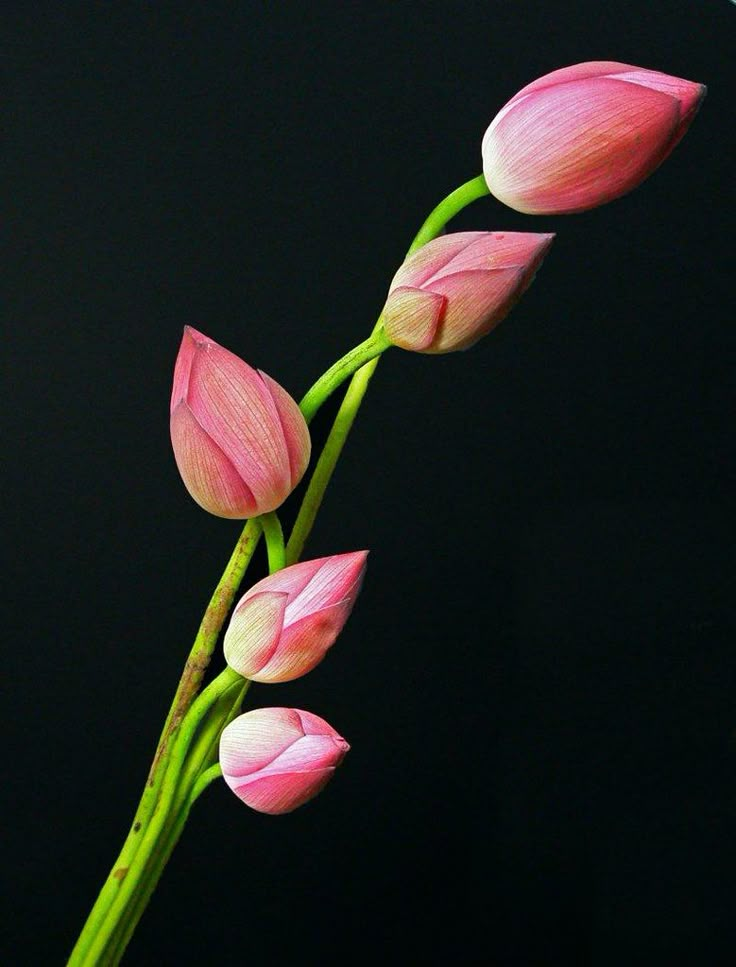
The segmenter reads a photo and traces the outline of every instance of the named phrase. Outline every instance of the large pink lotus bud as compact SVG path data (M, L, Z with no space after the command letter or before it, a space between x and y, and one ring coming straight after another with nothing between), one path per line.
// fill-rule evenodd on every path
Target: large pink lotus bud
M272 814L287 813L313 798L329 780L349 749L348 743L323 719L309 712L287 708L263 708L244 713L231 722L222 732L219 749L220 764L225 781L240 799L256 811Z
M553 239L554 235L510 232L463 232L442 236L424 245L407 258L393 278L382 316L386 334L393 343L405 349L433 354L466 349L495 327L508 313L530 284Z
M186 487L196 502L206 510L220 517L241 519L253 517L275 509L285 500L303 476L310 457L310 437L305 421L296 403L283 388L267 375L253 369L238 357L191 327L186 327L175 365L171 407L170 431L176 462Z
M501 109L485 133L482 146L484 175L491 193L511 208L531 214L573 213L596 207L629 192L651 174L681 140L693 119L706 92L705 86L659 72L607 61L585 63L557 70L540 78L523 88Z
M257 583L242 597L235 609L224 638L224 652L227 663L242 676L258 681L271 683L291 680L307 673L320 662L341 631L352 609L360 589L366 565L367 551L361 551L306 561L280 570Z

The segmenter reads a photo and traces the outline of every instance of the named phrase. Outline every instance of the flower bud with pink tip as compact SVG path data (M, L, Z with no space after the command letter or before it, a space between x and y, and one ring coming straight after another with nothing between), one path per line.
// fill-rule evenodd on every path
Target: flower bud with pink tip
M431 354L467 349L494 328L509 312L530 284L554 237L550 234L507 232L462 232L445 235L428 242L408 257L393 278L382 316L385 331L392 343L405 349Z
M685 134L707 91L703 85L655 71L616 62L587 62L551 72L523 88L498 113L484 135L482 149L484 177L492 194L509 207L530 214L555 214L579 212L601 205L634 189L658 167Z
M349 616L361 587L366 565L367 550L322 558L294 564L265 578L249 589L236 606L224 638L224 655L229 666L246 678L269 683L288 681L306 674L321 661L338 636Z
M253 369L241 359L187 325L176 361L170 410L170 431L176 462L187 490L200 506L219 517L241 519L257 516L277 508L298 484L306 469L310 454L310 437L305 421L296 403L283 388L266 374Z
M316 796L329 780L349 749L348 743L323 719L311 713L291 708L261 708L244 713L232 721L222 732L219 748L219 760L225 782L241 800L257 811L275 815L289 812Z

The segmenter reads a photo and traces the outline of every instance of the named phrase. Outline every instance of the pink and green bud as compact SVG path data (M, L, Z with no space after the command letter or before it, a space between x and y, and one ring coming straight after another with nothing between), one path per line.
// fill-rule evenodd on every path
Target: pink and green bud
M219 749L219 760L225 782L243 802L257 811L270 814L282 814L292 811L317 795L329 780L349 749L348 743L323 719L309 712L287 708L263 708L247 712L234 719L222 732Z
M407 258L393 278L382 316L386 333L391 342L404 349L433 354L444 353L468 348L493 329L509 312L530 284L554 237L550 234L503 232L463 232L442 236L424 245Z
M347 621L361 587L366 565L367 551L361 551L301 562L278 571L255 584L241 599L234 611L224 638L224 653L228 665L241 675L252 680L270 683L289 681L307 673L320 663Z
M310 456L310 437L305 421L296 403L283 388L266 374L253 369L241 359L191 327L186 326L175 366L170 412L171 439L178 468L189 493L200 506L219 517L241 519L257 516L279 507L304 475Z
M485 133L482 146L484 176L492 195L513 209L530 214L555 214L579 212L604 204L633 190L660 165L687 131L707 91L702 84L621 63L604 61L583 63L551 72L523 88L501 109Z

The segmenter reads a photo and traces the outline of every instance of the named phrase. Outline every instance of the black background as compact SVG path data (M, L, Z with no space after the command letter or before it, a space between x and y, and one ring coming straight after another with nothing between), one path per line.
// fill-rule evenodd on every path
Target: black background
M4 623L6 844L9 963L62 963L123 839L184 655L240 527L201 513L181 486L168 442L168 394L181 328L190 322L270 374L298 397L327 365L368 333L407 244L430 208L451 188L480 172L479 140L495 112L519 87L553 68L590 59L615 59L703 81L710 92L689 134L660 171L626 199L574 218L525 217L484 198L459 218L454 228L556 231L559 236L531 291L502 327L468 353L432 358L392 351L379 368L309 546L311 556L365 547L372 551L364 593L344 634L320 669L293 684L254 688L253 703L301 706L326 717L353 745L343 768L320 798L287 818L257 816L218 783L201 800L129 951L130 964L315 963L327 957L615 965L729 962L736 935L736 667L732 247L735 6L726 0L513 2L437 3L14 4L5 6L3 53L7 321L3 335L6 542L13 553ZM335 406L314 424L319 441Z

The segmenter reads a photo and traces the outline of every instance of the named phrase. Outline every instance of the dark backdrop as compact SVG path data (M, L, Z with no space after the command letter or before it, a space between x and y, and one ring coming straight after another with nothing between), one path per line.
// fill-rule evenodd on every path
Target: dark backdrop
M553 68L589 59L616 59L706 82L710 95L684 143L643 188L607 207L571 218L532 218L485 198L457 220L456 228L557 231L558 239L534 285L510 319L473 351L435 359L393 351L380 366L309 546L312 556L368 546L372 552L365 590L345 634L321 668L297 683L253 689L254 704L291 704L321 713L353 743L343 769L320 798L288 818L254 815L219 783L203 796L129 952L131 965L315 963L327 957L612 965L728 962L735 935L736 707L733 397L733 64L736 6L726 0L513 2L436 3L7 4L3 17L5 269L10 282L3 344L7 543L13 553L4 626L6 845L10 963L62 963L123 838L183 657L239 527L200 512L179 481L168 441L168 394L181 328L191 322L299 395L332 360L366 335L408 242L424 216L447 191L480 171L479 139L495 112L522 85Z

